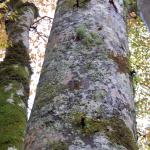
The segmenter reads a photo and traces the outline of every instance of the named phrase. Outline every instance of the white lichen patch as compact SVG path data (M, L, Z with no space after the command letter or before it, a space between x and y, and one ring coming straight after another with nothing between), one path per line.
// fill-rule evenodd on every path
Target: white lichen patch
M107 137L103 134L98 133L98 134L95 135L93 139L94 143L94 145L102 150L127 150L125 147L118 145L114 143L111 143ZM97 150L96 148L95 150Z
M24 102L20 103L17 105L23 108L26 108L26 106Z
M14 104L14 102L13 98L14 94L12 92L10 98L9 97L6 101L11 104Z
M64 141L65 137L64 138L63 134L54 132L53 130L51 133L46 136L49 138L45 139L52 142L59 141ZM45 132L46 132L46 131L45 130Z
M83 146L85 147L80 147L76 145L70 145L69 148L69 150L95 150L97 149L93 149L90 145Z
M96 150L94 149L89 145L86 145L79 137L75 137L77 138L73 141L73 144L69 146L69 150L93 150L91 149Z
M30 76L29 70L28 67L25 66L25 70L28 76Z
M110 142L109 141L104 135L100 134L97 134L95 135L93 140L95 145L97 146L95 147L101 147L101 149L105 150L103 149L107 150L111 150L109 149L113 147L111 145L110 147ZM112 150L113 150L113 149L112 148Z
M115 76L115 77L117 81L118 89L120 89L123 95L124 94L126 98L125 101L125 103L128 103L130 107L130 108L134 108L134 101L132 100L133 98L133 94L132 89L129 78L127 74L122 74L118 72Z
M11 90L13 86L11 82L8 86L5 86L5 92L7 92Z
M13 147L8 147L8 149L6 150L17 150L17 147L16 149L14 145Z
M24 96L24 88L22 86L20 89L16 91L16 94L19 96Z
M61 83L64 84L66 85L73 77L72 72L70 70L66 72L64 78L63 82Z

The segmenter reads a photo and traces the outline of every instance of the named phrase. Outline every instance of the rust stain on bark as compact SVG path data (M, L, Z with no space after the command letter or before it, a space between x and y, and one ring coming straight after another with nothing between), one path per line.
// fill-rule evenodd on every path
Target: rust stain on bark
M118 70L117 71L121 73L129 73L129 65L128 58L121 55L118 55L110 54L110 58L114 60L117 64L118 66Z
M74 91L75 90L79 90L81 85L80 81L76 80L70 80L67 85L68 85L69 90Z

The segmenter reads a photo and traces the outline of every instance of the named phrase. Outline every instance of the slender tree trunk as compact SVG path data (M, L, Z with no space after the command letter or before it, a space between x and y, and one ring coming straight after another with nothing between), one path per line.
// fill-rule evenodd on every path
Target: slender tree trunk
M132 86L130 81L128 63L128 42L127 40L125 8L123 1L117 0L83 0L78 2L66 0L59 0L54 21L45 56L45 59L37 91L35 102L28 127L25 145L26 150L40 149L41 150L98 150L136 150L137 148L135 140L135 116L133 95Z
M0 65L0 150L15 150L19 149L19 150L23 148L24 135L26 127L27 117L27 101L29 94L29 82L31 71L28 52L29 44L29 29L33 21L36 16L37 10L33 4L29 3L23 3L19 0L8 3L9 7L13 8L17 15L13 16L9 16L9 20L5 20L7 32L8 34L10 46L6 49L6 55L4 61Z

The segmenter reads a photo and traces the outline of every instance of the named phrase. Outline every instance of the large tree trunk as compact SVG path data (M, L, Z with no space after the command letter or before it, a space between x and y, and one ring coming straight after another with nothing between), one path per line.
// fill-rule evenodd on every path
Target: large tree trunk
M55 150L135 150L137 149L135 141L135 116L133 96L132 86L130 80L128 66L128 45L126 27L126 9L122 1L118 0L113 1L107 0L83 0L76 4L76 1L64 0L59 0L54 21L45 56L45 59L38 87L34 106L28 126L25 144L25 149L30 150L37 149L44 150L48 149Z
M28 52L29 44L29 29L37 13L37 9L33 4L29 3L23 3L19 1L11 1L8 3L9 7L13 8L17 15L11 16L5 20L7 32L8 33L9 41L10 46L6 49L6 55L4 61L0 65L0 148L1 150L14 149L14 150L23 148L24 135L26 127L27 117L27 101L29 94L29 82L31 71Z

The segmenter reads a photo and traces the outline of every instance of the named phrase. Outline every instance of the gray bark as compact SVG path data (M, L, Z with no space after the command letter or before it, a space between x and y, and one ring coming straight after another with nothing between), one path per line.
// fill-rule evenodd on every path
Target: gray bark
M5 23L9 40L9 46L6 51L6 55L4 61L0 65L0 150L19 150L23 148L24 136L27 120L27 113L26 115L27 107L27 101L29 94L29 82L31 71L28 52L29 44L28 45L29 37L29 29L33 21L36 16L37 10L33 4L29 3L23 3L19 0L12 3L13 8L18 14L13 18L9 17L9 19L5 20ZM19 6L15 7L18 2ZM7 4L11 5L11 1Z
M140 15L143 21L149 30L150 32L150 14L149 16L150 12L150 1L148 0L138 0L138 4L137 2L138 6L138 10L139 8Z
M27 134L25 144L25 149L28 150L38 149L43 150L100 150L136 150L137 148L135 141L135 116L133 95L132 86L130 81L128 63L128 40L127 40L125 8L123 1L115 0L114 3L107 0L81 0L77 8L76 1L63 0L59 0L57 7L53 25L46 51L44 63L37 91L35 102L27 130Z

